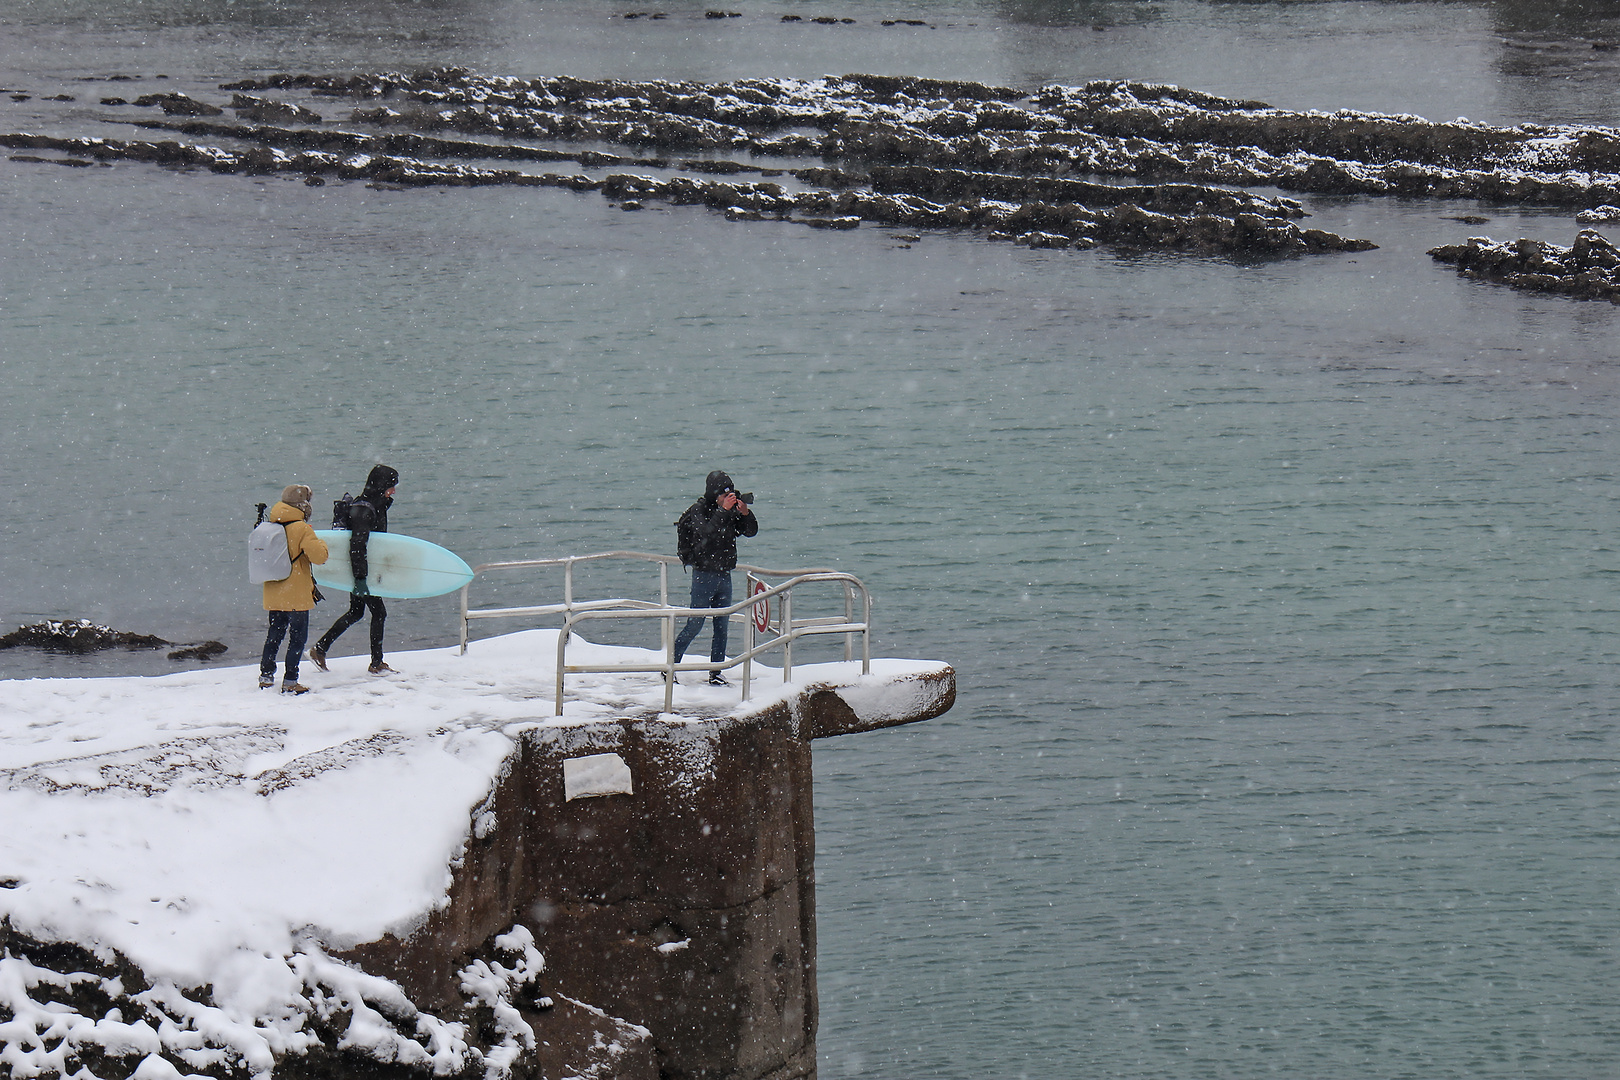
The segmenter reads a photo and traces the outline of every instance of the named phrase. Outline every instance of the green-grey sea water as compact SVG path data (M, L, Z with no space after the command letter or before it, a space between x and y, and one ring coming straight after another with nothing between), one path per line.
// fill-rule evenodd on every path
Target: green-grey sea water
M908 242L870 224L848 234L730 221L696 206L623 212L596 194L536 189L389 190L120 166L74 170L0 159L0 455L8 500L0 535L0 621L79 615L180 641L218 637L240 664L255 656L263 617L240 564L252 507L295 479L334 499L382 460L403 474L393 527L452 546L472 562L671 545L670 523L716 466L756 493L763 529L744 557L762 565L836 565L862 575L876 595L877 653L950 660L960 673L957 707L927 724L816 745L822 1078L1596 1076L1620 1073L1616 545L1616 309L1468 283L1423 253L1471 234L1571 241L1570 214L1456 204L1305 197L1314 226L1375 240L1377 251L1275 262L1022 249L941 231ZM1612 121L1620 19L1571 3L843 3L825 8L854 24L786 26L779 15L822 7L749 2L725 21L682 7L657 23L604 4L6 3L0 12L0 128L31 131L51 93L100 96L115 73L205 96L247 74L464 65L492 73L709 79L870 71L1036 86L1135 77L1301 109L1358 108L1504 123ZM49 657L0 652L0 676L29 677L169 671L162 656ZM394 605L389 644L399 650L454 641L454 597Z

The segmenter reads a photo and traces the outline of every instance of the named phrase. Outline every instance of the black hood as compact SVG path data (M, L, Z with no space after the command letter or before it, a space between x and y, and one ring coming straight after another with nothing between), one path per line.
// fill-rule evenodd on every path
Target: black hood
M382 497L390 489L397 485L399 476L398 471L386 465L378 464L372 468L369 474L361 497L370 500Z
M709 473L706 479L705 499L712 503L717 502L720 495L727 490L733 487L732 479L724 471L716 470Z

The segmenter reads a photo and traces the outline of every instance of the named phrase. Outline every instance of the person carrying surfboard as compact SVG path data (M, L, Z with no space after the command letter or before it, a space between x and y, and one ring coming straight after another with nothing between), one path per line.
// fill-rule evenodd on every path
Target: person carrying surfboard
M380 463L371 469L359 498L337 504L347 508L346 521L334 521L334 528L350 529L349 555L354 581L349 608L321 637L309 652L309 657L322 672L328 671L326 654L334 642L369 610L371 615L369 630L371 661L367 671L377 676L395 672L383 659L383 642L386 608L381 598L371 595L368 586L367 543L371 532L388 532L388 509L392 504L399 477L398 471Z
M262 604L268 615L267 637L262 651L259 688L273 686L277 655L284 637L288 639L281 692L304 695L310 688L299 683L299 666L308 634L309 614L315 603L316 592L310 564L325 564L329 554L328 547L309 523L312 493L308 486L293 484L284 488L281 498L268 513L267 520L283 526L291 565L289 574L282 579L263 582Z
M737 563L736 537L757 535L758 521L751 511L752 494L738 494L728 474L716 469L706 476L705 493L677 521L677 553L684 565L692 567L691 608L724 608L732 605L732 571ZM729 615L713 617L711 663L725 662ZM674 657L677 664L700 631L705 617L690 617L674 643ZM719 670L713 670L708 681L717 687L730 685Z

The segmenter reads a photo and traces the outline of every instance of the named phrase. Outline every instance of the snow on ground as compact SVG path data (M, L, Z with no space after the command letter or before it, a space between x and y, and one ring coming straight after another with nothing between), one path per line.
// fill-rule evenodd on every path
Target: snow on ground
M371 677L364 656L333 658L329 674L305 664L302 679L314 692L296 697L256 688L256 666L202 669L156 678L52 679L8 681L0 727L0 916L28 936L118 951L156 978L184 988L213 984L216 1003L241 1016L268 1016L287 995L288 959L309 948L338 949L410 930L446 898L451 871L469 831L470 813L490 790L519 733L528 727L660 714L664 688L656 672L569 675L564 717L552 717L556 630L534 630L473 642L466 657L453 648L390 655L399 675ZM860 678L858 663L796 667L794 684L783 685L779 670L756 664L752 698L744 704L738 689L709 687L698 672L683 674L670 724L757 710L811 682L856 683L851 705L876 716L907 707L916 688L889 680L938 665L875 659L871 678ZM573 640L570 663L656 664L659 653Z

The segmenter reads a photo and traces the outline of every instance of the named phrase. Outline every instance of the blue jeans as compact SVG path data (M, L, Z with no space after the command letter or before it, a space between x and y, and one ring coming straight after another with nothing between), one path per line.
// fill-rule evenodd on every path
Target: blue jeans
M688 606L692 608L726 608L732 604L732 580L730 572L712 572L693 569L692 574L691 600ZM713 635L710 660L717 663L725 660L729 615L713 617ZM702 616L690 618L676 640L674 647L675 660L679 663L687 649L700 631L705 620Z
M270 611L267 636L261 658L261 674L266 677L274 677L277 656L283 637L290 633L286 657L284 679L288 682L297 682L301 655L308 637L309 611Z

